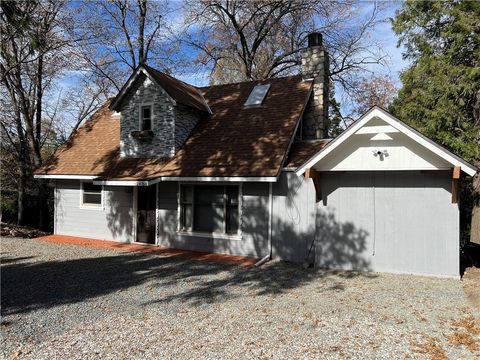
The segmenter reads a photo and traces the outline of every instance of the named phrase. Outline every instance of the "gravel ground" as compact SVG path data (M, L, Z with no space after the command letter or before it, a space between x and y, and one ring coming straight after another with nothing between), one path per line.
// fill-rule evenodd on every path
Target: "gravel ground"
M52 359L211 358L435 358L470 359L480 357L480 343L479 312L469 303L460 280L395 275L305 270L298 266L275 261L255 270L222 264L49 243L25 239L4 239L1 244L2 353L4 358Z

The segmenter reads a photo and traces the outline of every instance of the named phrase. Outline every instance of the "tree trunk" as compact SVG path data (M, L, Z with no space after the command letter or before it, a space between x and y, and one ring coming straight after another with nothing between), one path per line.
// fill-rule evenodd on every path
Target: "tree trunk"
M24 210L25 188L23 180L21 176L18 181L17 204L17 225L23 225L24 223Z
M43 72L43 55L40 55L38 59L37 77L36 102L36 119L35 117L36 125L35 123L36 131L36 146L40 147L39 146L41 139L41 125L42 111L43 83L43 78L42 80Z
M27 180L28 176L24 165L20 163L20 173L18 178L17 189L17 225L24 225L25 221L25 192Z
M147 9L147 0L140 0L138 1L139 9L139 23L138 46L139 64L143 65L146 61L146 59L144 43L145 21Z
M470 234L470 241L474 243L480 244L480 176L477 172L473 179L473 192L472 190L473 201ZM480 165L480 162L475 165Z
M480 175L478 172L473 179L473 186L472 195L473 199L470 235L470 241L474 243L480 244ZM476 127L480 126L480 90L478 90L475 95L475 102L473 108L473 112L474 124ZM479 169L480 163L480 158L474 165Z

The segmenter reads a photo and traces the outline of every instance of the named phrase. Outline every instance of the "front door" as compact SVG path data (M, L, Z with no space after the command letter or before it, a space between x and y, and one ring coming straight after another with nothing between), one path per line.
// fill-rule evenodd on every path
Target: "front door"
M137 233L137 241L142 243L155 244L156 216L156 184L151 186L141 186L137 188L137 227L136 225Z

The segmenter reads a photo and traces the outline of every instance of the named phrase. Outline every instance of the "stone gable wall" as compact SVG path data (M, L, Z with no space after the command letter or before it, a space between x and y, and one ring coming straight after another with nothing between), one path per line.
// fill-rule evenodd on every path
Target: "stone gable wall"
M188 107L177 103L175 110L175 151L177 151L184 143L187 139L193 129L201 118L201 113L197 110Z
M122 157L133 157L137 158L154 157L172 157L184 142L199 119L199 115L192 110L179 104L175 105L165 91L159 86L144 75L141 75L125 98L121 107L120 146L120 153ZM132 131L136 131L140 130L140 105L153 104L152 117L152 129L154 136L150 139L138 139L132 136Z

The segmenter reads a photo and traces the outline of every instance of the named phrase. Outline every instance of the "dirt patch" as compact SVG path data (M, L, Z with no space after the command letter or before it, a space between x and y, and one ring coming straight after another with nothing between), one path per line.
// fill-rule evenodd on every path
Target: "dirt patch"
M32 238L49 235L49 233L32 228L23 226L13 225L14 224L0 223L0 235L3 237L15 237Z
M480 268L471 267L467 268L462 279L463 286L466 294L470 302L480 311Z

